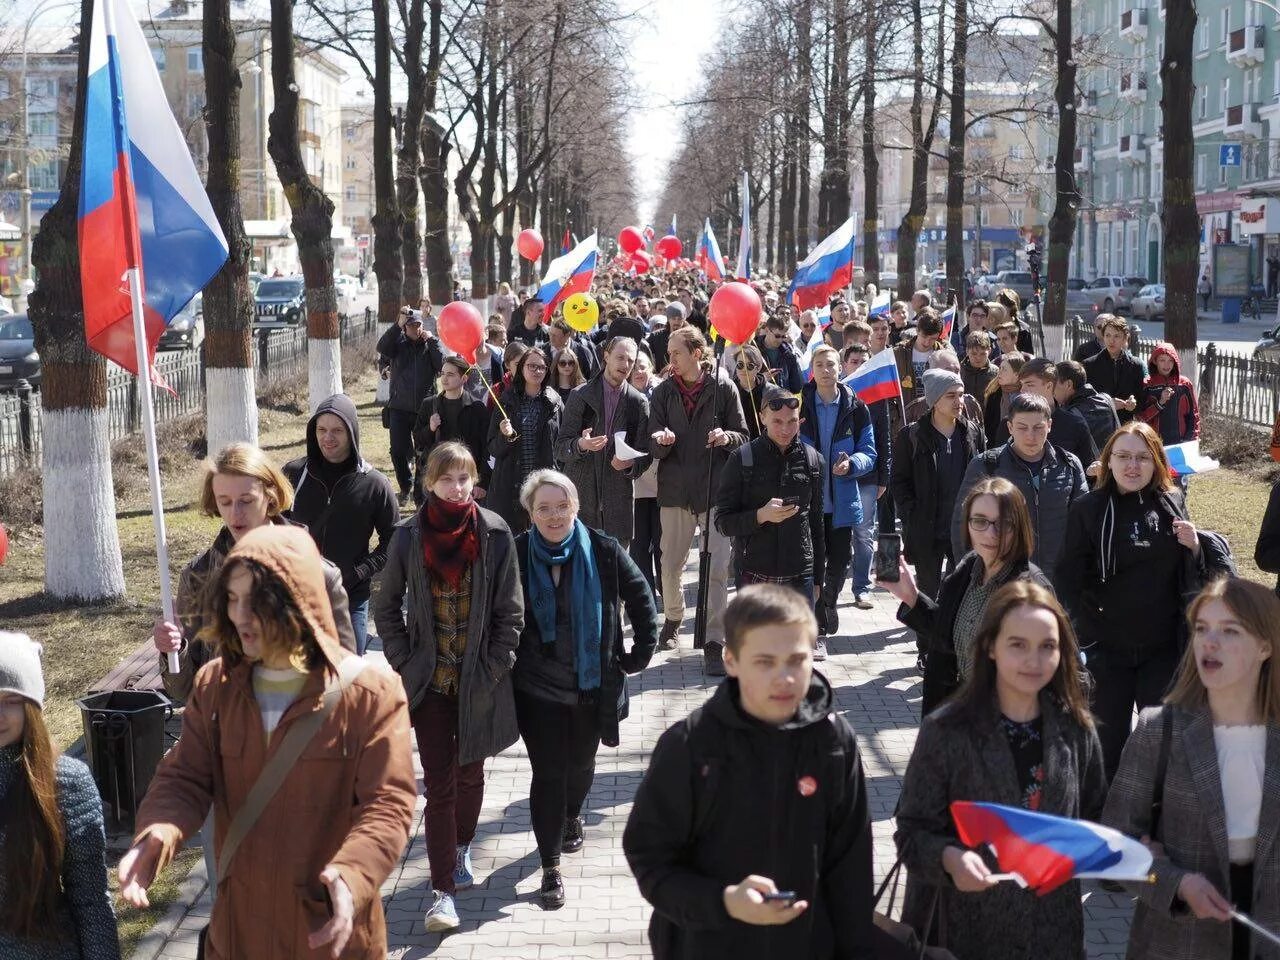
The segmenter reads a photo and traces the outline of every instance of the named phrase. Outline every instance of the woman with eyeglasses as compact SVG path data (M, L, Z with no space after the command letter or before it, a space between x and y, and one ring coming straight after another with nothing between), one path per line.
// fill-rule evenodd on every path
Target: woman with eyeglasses
M1133 420L1117 429L1104 448L1095 488L1071 504L1056 575L1059 593L1076 626L1094 683L1094 708L1101 725L1101 737L1109 781L1114 775L1130 731L1133 710L1157 705L1171 682L1187 640L1186 599L1197 592L1211 562L1194 524L1188 519L1183 496L1173 479L1161 440L1147 424Z
M988 600L1001 585L1017 580L1031 581L1052 592L1048 579L1029 559L1034 549L1033 530L1024 495L1007 480L991 476L975 485L963 502L964 536L968 551L943 578L936 599L919 592L910 569L903 560L898 581L880 581L880 585L901 601L897 619L918 633L925 656L922 715L927 715L971 677L974 663L973 642Z
M657 617L650 589L642 573L616 539L584 525L578 517L579 495L571 479L556 470L540 469L524 480L519 500L533 520L533 527L515 539L515 551L519 562L526 614L513 675L517 721L532 767L529 806L543 874L539 897L544 910L560 909L566 900L560 869L561 855L580 851L585 843L582 809L594 777L595 759L600 743L618 747L620 722L628 715L627 673L636 674L648 664L657 642ZM623 606L634 634L630 652L625 648L621 620Z
M734 382L737 387L750 439L756 439L761 434L761 416L760 405L762 393L767 382L767 371L761 351L753 343L746 343L737 349L734 364Z
M560 394L549 385L547 354L540 348L533 348L522 355L516 365L512 384L501 394L502 409L496 408L491 413L488 434L489 453L495 459L486 498L486 505L504 519L516 534L529 528L529 518L519 501L519 491L524 481L535 469L554 467L554 449L564 405Z
M585 381L579 360L574 350L567 346L553 352L554 375L552 379L553 386L562 397Z

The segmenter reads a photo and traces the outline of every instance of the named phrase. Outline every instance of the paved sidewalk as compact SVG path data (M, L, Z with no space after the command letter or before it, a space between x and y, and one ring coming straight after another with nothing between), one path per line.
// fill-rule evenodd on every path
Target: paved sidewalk
M657 654L647 670L632 679L631 717L622 726L622 745L617 749L600 748L594 786L585 808L587 844L580 853L563 857L568 902L561 911L546 913L535 904L541 874L528 809L529 765L521 742L487 764L485 802L473 853L478 885L458 896L462 930L445 938L425 933L422 917L427 904L429 877L422 827L423 801L419 800L411 846L385 886L390 957L405 960L424 957L511 960L537 957L612 958L650 956L646 936L649 908L640 897L621 850L621 835L633 796L657 737L672 723L706 700L710 687L702 675L700 652L691 650L691 619L676 651ZM838 707L857 732L865 767L874 826L877 877L894 862L892 814L918 725L920 687L913 639L892 616L897 603L886 593L874 593L875 610L861 612L850 605L847 591L841 609L841 634L828 640L831 657L819 668L832 682ZM195 934L207 921L209 905L202 862L195 869L186 890L201 891L188 912L179 905L139 946L134 960L195 958ZM1094 890L1085 893L1089 960L1122 959L1128 928L1128 899ZM685 576L689 593L696 573L696 554Z

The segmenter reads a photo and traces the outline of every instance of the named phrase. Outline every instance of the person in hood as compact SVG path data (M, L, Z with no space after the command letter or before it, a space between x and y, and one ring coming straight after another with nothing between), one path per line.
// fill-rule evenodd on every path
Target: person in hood
M1171 343L1161 341L1153 348L1147 364L1148 374L1143 383L1137 417L1150 426L1158 433L1164 445L1178 444L1200 438L1200 413L1194 385L1189 379L1181 375L1177 352Z
M817 622L810 605L797 591L779 585L759 584L742 588L725 611L725 665L729 675L707 703L668 729L656 745L623 834L623 849L643 895L654 907L648 933L654 960L755 960L772 956L810 960L869 960L873 955L872 839L865 778L853 730L835 710L831 684L813 669L812 653L817 640Z
M1107 799L1102 754L1083 685L1075 638L1065 612L1047 589L1036 583L1020 580L1002 585L989 601L974 638L972 674L955 698L924 718L901 787L894 840L909 877L902 919L927 935L930 919L936 920L948 950L959 960L1024 960L1041 957L1081 960L1085 955L1083 914L1079 881L1071 881L1045 895L992 877L998 868L988 848L969 848L959 838L949 805L956 801L987 802L1075 819L1097 820Z
M121 896L131 907L148 907L147 888L214 808L215 850L219 857L218 891L204 935L202 955L212 960L287 960L324 955L352 960L384 960L388 950L380 889L407 844L416 795L406 699L400 680L339 647L319 553L313 540L297 527L264 525L238 540L207 593L208 634L222 654L200 670L183 714L181 737L161 762L137 815L137 835L119 865ZM246 830L238 826L252 789L299 725L317 722L298 759L285 769L281 783Z
M385 565L388 541L400 516L396 496L389 480L361 457L359 422L354 402L344 394L335 394L318 405L306 428L307 454L285 464L284 474L294 487L294 503L287 517L307 526L323 557L339 567L349 603L349 613L358 652L363 654L367 641L367 620L372 577ZM376 531L378 543L371 552L370 541Z

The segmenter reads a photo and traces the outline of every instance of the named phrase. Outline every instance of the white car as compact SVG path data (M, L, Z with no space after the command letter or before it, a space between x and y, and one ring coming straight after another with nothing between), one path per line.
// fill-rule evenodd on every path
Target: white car
M1142 287L1137 294L1131 299L1130 309L1132 316L1136 318L1152 319L1163 316L1165 307L1165 284L1149 284Z
M335 274L334 281L338 312L342 317L351 316L356 310L355 302L360 292L359 282L356 278L343 274Z
M997 288L995 287L996 274L986 274L978 277L974 284L974 296L979 299L989 299L993 297Z
M15 312L11 301L7 297L0 295L0 316L6 316L11 315Z

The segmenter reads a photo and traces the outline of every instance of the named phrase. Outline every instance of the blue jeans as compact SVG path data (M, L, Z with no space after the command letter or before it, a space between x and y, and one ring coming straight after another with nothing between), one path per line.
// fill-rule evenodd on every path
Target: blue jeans
M877 514L877 484L872 483L860 483L859 490L863 512L863 521L853 528L853 541L851 583L852 590L855 596L866 593L870 590L872 565L875 546L875 530Z
M350 603L349 611L357 648L357 653L363 656L368 644L367 621L368 617L369 598L359 603Z

